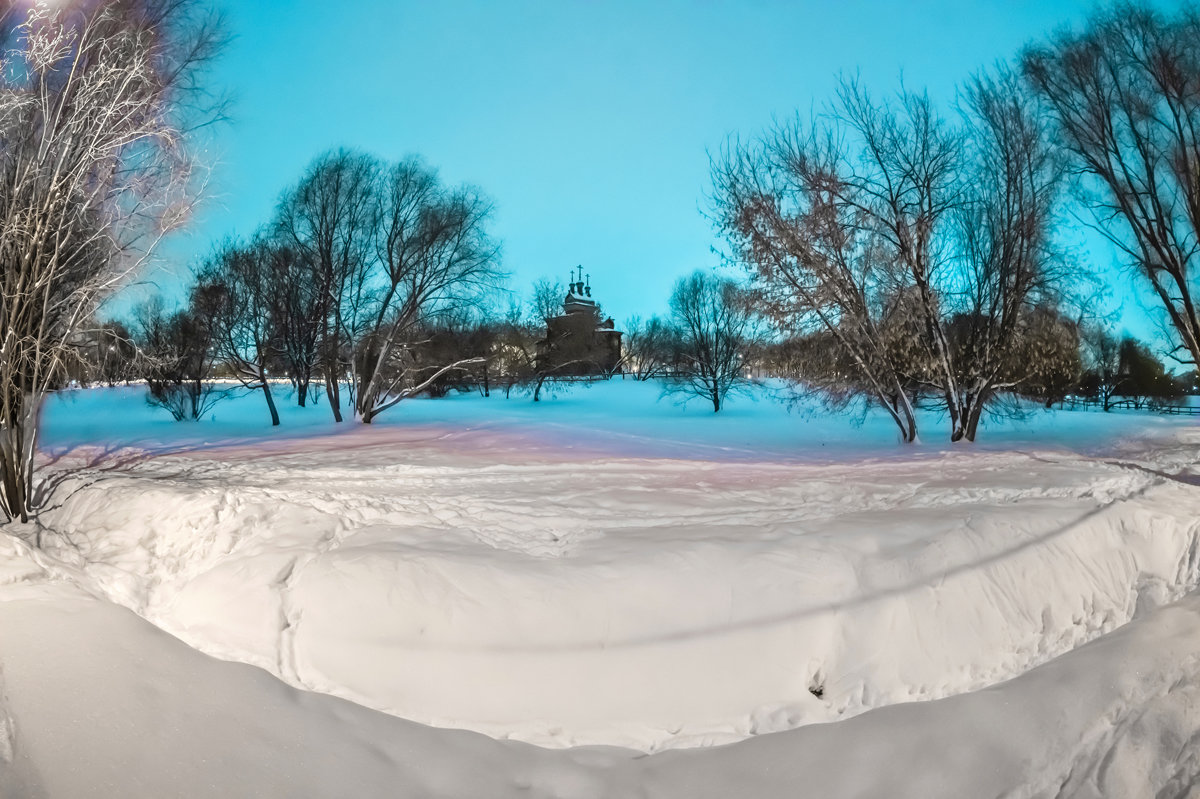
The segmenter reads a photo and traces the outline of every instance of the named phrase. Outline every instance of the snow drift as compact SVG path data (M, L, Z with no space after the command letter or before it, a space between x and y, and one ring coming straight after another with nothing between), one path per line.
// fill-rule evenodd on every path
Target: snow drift
M462 731L426 727L331 697L292 689L257 668L205 657L127 610L89 596L26 546L5 535L0 544L0 796L24 799L106 796L141 799L214 796L313 797L317 796L573 799L697 799L885 796L897 799L960 799L965 796L1191 799L1200 776L1200 598L1194 597L1146 613L1119 630L990 689L934 701L898 704L833 724L816 724L719 747L668 751L648 756L615 748L544 749Z
M617 385L580 392L532 411L528 402L475 399L413 403L406 421L331 435L305 417L307 436L271 435L251 445L211 446L251 427L255 406L229 406L191 442L156 439L153 425L129 423L139 447L161 451L187 443L194 451L142 459L122 469L65 471L60 506L47 515L53 554L80 569L85 582L205 652L267 669L296 687L327 693L412 720L557 746L612 744L642 749L712 744L849 717L871 708L974 691L1020 674L1189 591L1199 581L1195 429L1153 418L1060 413L989 431L993 447L889 446L874 418L859 427L818 415L791 417L766 402L718 419L654 402L643 386ZM89 443L77 406L113 400L101 392L50 413L48 440L62 448ZM84 447L62 457L62 468L94 452Z

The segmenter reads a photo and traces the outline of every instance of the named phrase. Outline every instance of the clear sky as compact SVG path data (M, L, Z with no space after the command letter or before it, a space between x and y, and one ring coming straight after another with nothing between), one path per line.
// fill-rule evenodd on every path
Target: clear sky
M663 311L672 284L681 274L719 262L711 248L721 245L704 214L709 157L731 133L755 134L777 117L819 106L829 98L839 72L860 71L867 84L887 92L903 80L949 102L957 84L974 70L1015 54L1023 45L1063 24L1077 24L1094 3L1089 0L844 0L800 0L504 1L296 0L222 0L234 40L212 78L233 95L232 120L216 132L210 151L214 166L208 200L188 234L169 249L177 270L227 233L246 234L268 219L282 188L295 181L311 158L333 146L361 148L388 159L419 152L450 181L468 181L481 187L496 203L494 231L501 239L512 288L525 295L532 280L545 276L567 280L568 270L580 263L590 275L596 297L617 320ZM1131 299L1122 323L1141 334L1149 332ZM1090 256L1107 267L1113 255L1099 246Z

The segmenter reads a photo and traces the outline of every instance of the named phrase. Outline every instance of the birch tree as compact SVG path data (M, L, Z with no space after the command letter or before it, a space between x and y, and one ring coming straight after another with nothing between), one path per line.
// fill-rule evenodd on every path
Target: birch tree
M82 324L93 314L100 300L146 260L163 234L185 220L193 164L182 133L205 110L198 77L221 43L215 24L188 0L117 0L105 3L35 2L14 30L12 47L0 65L0 464L0 510L7 519L27 520L39 501L35 483L36 419L41 400L60 383Z

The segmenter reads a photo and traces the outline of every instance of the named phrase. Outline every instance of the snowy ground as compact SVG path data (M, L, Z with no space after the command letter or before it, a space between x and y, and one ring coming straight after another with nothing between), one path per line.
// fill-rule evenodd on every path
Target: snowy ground
M790 414L771 402L733 402L720 416L659 401L654 387L616 383L566 393L548 402L463 397L402 404L382 426L334 431L326 407L286 413L283 429L269 430L255 396L217 406L214 420L188 425L155 418L129 390L75 392L47 408L45 446L61 478L41 554L8 537L0 570L0 693L9 709L9 783L30 796L88 796L78 785L112 784L101 796L248 795L220 785L256 785L263 796L393 795L400 784L417 796L1057 796L1185 796L1200 767L1200 597L1188 596L1200 579L1200 430L1186 421L1134 414L1044 413L988 427L976 447L942 445L943 427L927 416L920 446L899 446L886 420L871 416L859 424L815 410ZM557 751L422 724L459 728L555 747L595 745ZM254 668L208 659L143 620L218 658L260 666L301 692ZM5 795L5 747L0 734L0 795ZM64 777L55 763L88 761Z

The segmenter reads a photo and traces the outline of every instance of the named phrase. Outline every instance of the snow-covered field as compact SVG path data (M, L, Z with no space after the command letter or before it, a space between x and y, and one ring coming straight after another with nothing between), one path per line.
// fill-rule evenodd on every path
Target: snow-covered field
M618 382L565 391L547 402L468 396L406 402L375 426L333 426L327 408L290 409L274 431L256 395L218 405L211 420L183 425L143 405L138 388L69 392L46 407L44 447L58 481L39 553L9 534L0 541L0 796L826 796L1186 796L1200 776L1200 594L1200 429L1184 417L1043 411L985 427L979 445L950 446L936 417L923 417L922 445L902 447L884 418L849 419L812 408L791 413L769 400L736 399L720 414L660 401L652 385Z

